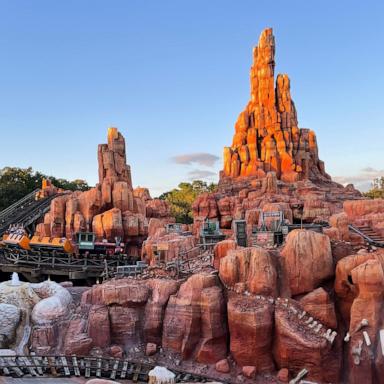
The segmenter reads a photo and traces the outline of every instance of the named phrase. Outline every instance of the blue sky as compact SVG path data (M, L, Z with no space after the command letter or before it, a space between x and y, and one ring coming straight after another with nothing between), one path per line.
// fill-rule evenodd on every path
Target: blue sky
M89 0L42 1L0 0L0 117L1 137L0 166L27 166L58 177L86 179L91 184L97 182L97 144L105 142L107 126L117 126L126 137L128 161L132 168L134 185L148 186L154 196L192 177L204 176L215 181L222 164L222 149L232 141L234 122L249 99L249 70L252 58L252 49L264 27L273 27L277 42L276 71L289 74L291 81L291 93L298 110L299 126L313 128L317 134L321 158L325 161L327 171L341 182L353 181L363 188L371 178L384 172L383 155L384 123L383 102L384 80L383 72L384 52L383 1L244 1L208 0L201 1Z

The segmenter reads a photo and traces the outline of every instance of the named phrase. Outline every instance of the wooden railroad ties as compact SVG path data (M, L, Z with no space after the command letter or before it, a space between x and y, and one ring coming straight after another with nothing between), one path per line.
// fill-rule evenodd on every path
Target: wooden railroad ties
M148 382L148 372L156 366L131 360L99 357L59 356L39 356L32 354L30 356L0 356L0 375L20 378L24 376L29 377L68 377L72 376L89 378L93 377L106 378L117 380L121 379L130 380L134 383L144 383ZM191 382L209 382L215 380L205 375L200 375L185 371L172 369L176 376L176 383Z

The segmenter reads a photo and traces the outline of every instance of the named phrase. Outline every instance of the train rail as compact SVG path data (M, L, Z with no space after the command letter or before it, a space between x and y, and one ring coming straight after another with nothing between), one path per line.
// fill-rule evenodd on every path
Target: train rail
M35 196L38 190L35 190L12 205L4 210L0 212L0 236L2 236L8 229L11 225L21 225L29 233L34 233L34 225L38 219L40 219L45 213L49 211L51 201L61 194L56 194L43 199L35 200Z
M377 247L384 248L384 238L381 234L377 233L374 229L369 226L363 226L349 225L349 229L354 232L360 236L368 243L372 245Z
M135 360L100 357L63 356L40 356L33 355L29 356L0 356L0 375L20 378L25 376L37 378L42 377L72 377L70 376L90 378L93 377L102 378L130 380L135 383L147 383L150 370L154 368L156 364L143 363ZM198 374L178 369L171 369L176 376L175 383L192 382L208 382L216 380L206 374ZM225 384L226 382L221 380Z

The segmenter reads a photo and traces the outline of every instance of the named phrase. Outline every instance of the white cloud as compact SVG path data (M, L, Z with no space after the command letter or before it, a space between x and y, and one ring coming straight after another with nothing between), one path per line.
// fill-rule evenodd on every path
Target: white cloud
M189 165L194 163L210 167L214 166L214 165L219 158L218 156L208 153L192 153L190 154L185 154L174 156L171 159L174 163L179 164L187 164Z
M217 175L215 174L217 173L207 170L196 169L189 172L188 171L189 179L192 180L201 179L210 178Z
M337 176L333 177L333 180L341 184L345 185L350 183L354 184L356 188L363 191L367 191L371 188L373 179L379 177L384 176L384 170L373 169L375 168L368 166L360 170L357 174L345 176Z

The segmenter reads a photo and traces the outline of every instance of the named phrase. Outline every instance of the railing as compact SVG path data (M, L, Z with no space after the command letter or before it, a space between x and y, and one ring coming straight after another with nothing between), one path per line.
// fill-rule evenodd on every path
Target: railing
M24 228L35 222L49 210L51 201L60 194L53 195L40 200L35 200L31 193L29 199L23 198L24 199L25 206L19 201L12 206L7 208L5 213L0 220L0 236L8 229L10 225L16 224L20 225ZM30 201L27 203L28 199Z
M30 193L14 203L2 211L0 213L0 224L4 219L4 217L8 215L8 214L19 206L26 202L26 201L34 199L37 192L41 190L40 189L36 189Z
M116 255L112 256L100 255L95 256L77 255L58 253L54 251L33 253L24 250L5 248L0 250L0 268L5 272L13 271L20 272L30 272L35 274L68 275L72 278L96 277L107 278L113 276L118 267L132 263L133 258L127 255ZM74 277L75 275L80 277Z
M349 225L349 229L353 231L365 239L368 243L378 247L384 247L384 242L379 242L371 238L363 232L361 231L356 227L352 225Z

